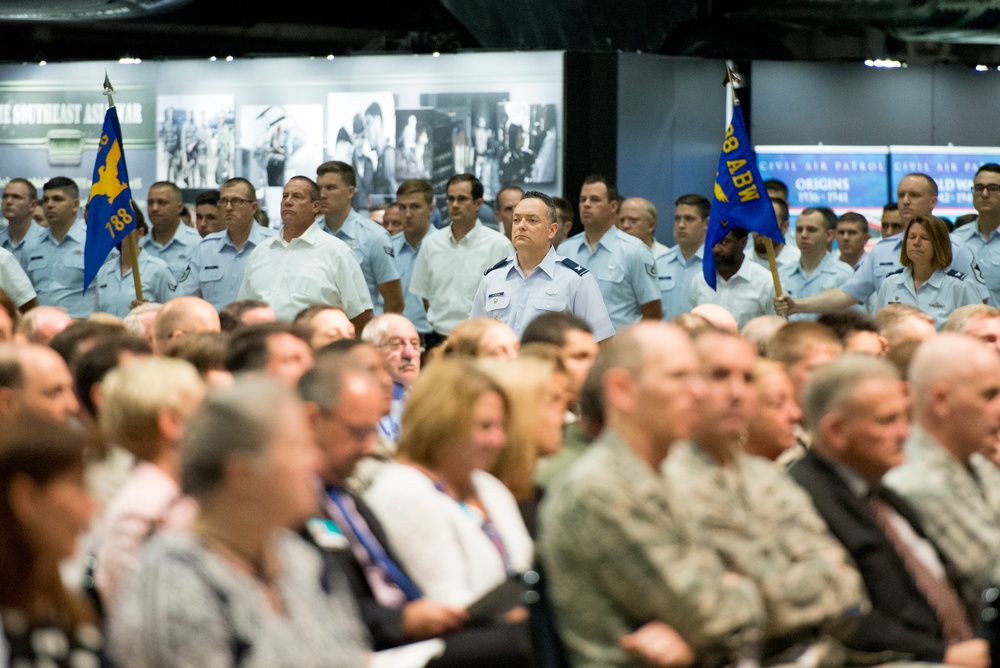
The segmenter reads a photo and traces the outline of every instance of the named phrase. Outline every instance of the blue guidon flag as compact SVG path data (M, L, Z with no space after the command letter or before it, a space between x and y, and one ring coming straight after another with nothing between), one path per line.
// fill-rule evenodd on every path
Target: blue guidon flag
M113 247L121 243L136 227L134 211L131 202L131 193L121 138L121 132L115 106L107 109L94 169L93 180L88 201L87 226L84 261L84 292L91 283Z
M734 107L732 118L723 142L714 189L714 199L707 228L703 258L703 274L709 286L716 290L716 267L712 249L734 226L769 237L777 243L785 243L770 198L766 192L746 130L740 107L737 103Z

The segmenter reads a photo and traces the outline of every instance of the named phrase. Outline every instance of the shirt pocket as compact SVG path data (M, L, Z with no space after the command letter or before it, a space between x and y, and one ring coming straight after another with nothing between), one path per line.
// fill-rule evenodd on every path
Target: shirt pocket
M505 294L486 298L485 310L489 317L494 318L499 318L509 310L510 304L510 296Z
M537 311L550 312L563 312L567 310L568 303L564 299L549 297L534 298L531 303L531 307Z
M658 275L658 284L660 292L667 292L673 290L677 285L677 280L675 274L671 274L667 275Z
M220 266L209 266L201 269L199 273L199 281L203 283L213 283L221 280L225 276L225 272Z
M81 254L71 254L51 269L54 278L57 283L65 287L82 287L83 282L84 264L84 256Z

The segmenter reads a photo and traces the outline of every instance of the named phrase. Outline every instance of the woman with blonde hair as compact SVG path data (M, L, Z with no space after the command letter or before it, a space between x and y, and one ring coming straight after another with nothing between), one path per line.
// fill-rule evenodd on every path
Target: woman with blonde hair
M122 447L134 456L137 462L127 481L109 503L101 526L94 570L94 583L104 605L110 610L114 605L117 585L122 576L135 567L138 550L147 539L161 529L185 527L193 518L196 510L194 502L181 494L179 482L180 470L180 442L187 421L205 397L206 387L195 368L183 360L164 358L152 358L112 370L102 384L103 407L99 417L106 440Z
M510 575L526 571L531 566L532 544L513 497L503 484L486 471L492 467L506 443L511 403L502 388L469 360L444 359L428 367L415 382L404 409L397 461L384 467L364 496L381 523L408 573L429 599L452 605L467 606L504 581Z
M506 393L510 400L511 412L507 435L507 445L500 453L490 472L508 487L519 503L523 518L530 533L534 535L535 517L539 493L534 481L535 470L539 459L553 456L560 451L568 393L568 378L560 357L560 349L550 344L535 343L525 346L524 352L517 359L480 359L478 364Z

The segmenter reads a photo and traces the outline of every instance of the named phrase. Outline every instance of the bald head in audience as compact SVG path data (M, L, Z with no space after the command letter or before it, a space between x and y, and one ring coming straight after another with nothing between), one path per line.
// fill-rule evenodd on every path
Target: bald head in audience
M153 339L153 346L155 354L163 354L169 342L186 334L197 332L215 332L220 331L220 323L219 316L212 304L198 297L179 297L169 301L158 311L154 322Z
M79 405L73 391L73 379L64 360L50 348L35 344L14 345L9 344L0 347L0 415L10 416L25 412L31 413L61 422L69 422L79 412Z
M44 345L48 345L54 337L72 323L72 319L63 309L52 306L39 306L24 314L17 328L18 338L26 342Z
M703 317L719 330L735 335L739 333L738 323L736 319L730 312L720 305L707 303L701 304L693 308L690 313Z

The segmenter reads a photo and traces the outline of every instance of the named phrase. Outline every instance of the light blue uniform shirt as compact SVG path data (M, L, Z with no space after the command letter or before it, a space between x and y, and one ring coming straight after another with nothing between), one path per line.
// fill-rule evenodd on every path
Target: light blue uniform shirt
M327 233L331 233L349 246L354 253L367 283L376 316L384 313L384 303L378 285L400 279L400 272L394 260L394 248L390 237L384 228L352 209L340 229L332 233L323 216L319 220L319 227Z
M86 223L77 220L70 228L60 244L49 230L25 242L21 263L36 291L40 305L63 307L72 318L83 318L89 316L96 308L96 291L92 287L83 295L84 251L86 236Z
M864 256L860 265L849 280L840 287L849 295L864 304L869 297L877 292L886 276L902 268L900 257L904 234L902 233L881 240L869 253ZM953 233L951 237L953 259L949 268L975 278L973 254ZM983 284L975 281L983 299L989 299L989 292Z
M124 318L131 309L131 304L136 298L132 267L130 267L123 276L120 271L119 252L114 248L98 272L91 287L96 289L97 299L96 310ZM153 302L164 303L176 296L177 282L166 263L154 256L141 252L138 258L139 270L144 299Z
M197 231L181 222L171 240L164 245L154 241L152 229L138 241L144 251L163 260L169 267L179 283L183 283L187 278L190 259L196 249L203 239Z
M831 289L840 287L853 276L854 270L847 264L840 261L832 252L826 252L823 258L811 274L807 275L803 269L800 262L790 265L782 265L777 268L783 292L797 299L812 296ZM796 314L789 317L789 321L804 320L814 320L818 318L818 314Z
M976 265L972 270L973 274L972 278L982 281L985 285L989 293L988 303L995 307L1000 307L1000 229L994 230L988 237L984 237L980 231L978 220L961 227L954 232L953 236L958 239L972 252ZM975 275L978 267L979 274Z
M650 249L640 240L627 234L613 226L601 237L592 253L583 232L560 243L559 254L589 269L598 283L614 328L618 330L641 319L641 305L660 300L660 292L656 275L655 263Z
M915 291L913 286L912 269L907 266L885 277L873 303L873 313L890 303L900 303L912 305L935 317L938 331L942 328L952 311L961 306L982 303L982 298L975 284L963 273L953 270L935 270L927 281Z
M486 271L480 282L469 317L483 316L505 322L520 336L531 321L543 313L558 312L570 313L588 323L596 341L604 340L615 333L598 285L591 273L574 261L561 257L550 247L542 262L526 277L518 265L516 255L506 258Z
M704 244L702 244L689 259L685 259L678 245L670 248L667 252L656 259L656 270L661 298L663 313L663 319L668 321L677 316L690 311L690 289L694 277L702 271Z
M9 230L7 227L0 228L0 247L10 252L21 262L24 249L27 242L34 237L43 235L48 232L45 228L32 221L29 225L27 232L20 242L15 244L10 237Z
M198 246L191 258L189 275L178 289L178 294L199 296L209 302L219 311L236 300L250 253L263 241L274 236L276 232L269 228L253 223L247 240L242 249L237 249L231 240L228 231L224 230L207 235Z
M423 239L414 247L407 242L403 231L391 237L394 251L394 257L400 276L405 302L403 314L414 326L419 333L427 334L432 332L432 327L428 321L422 298L412 293L409 289L417 254L427 237L437 232L437 228L430 226Z

